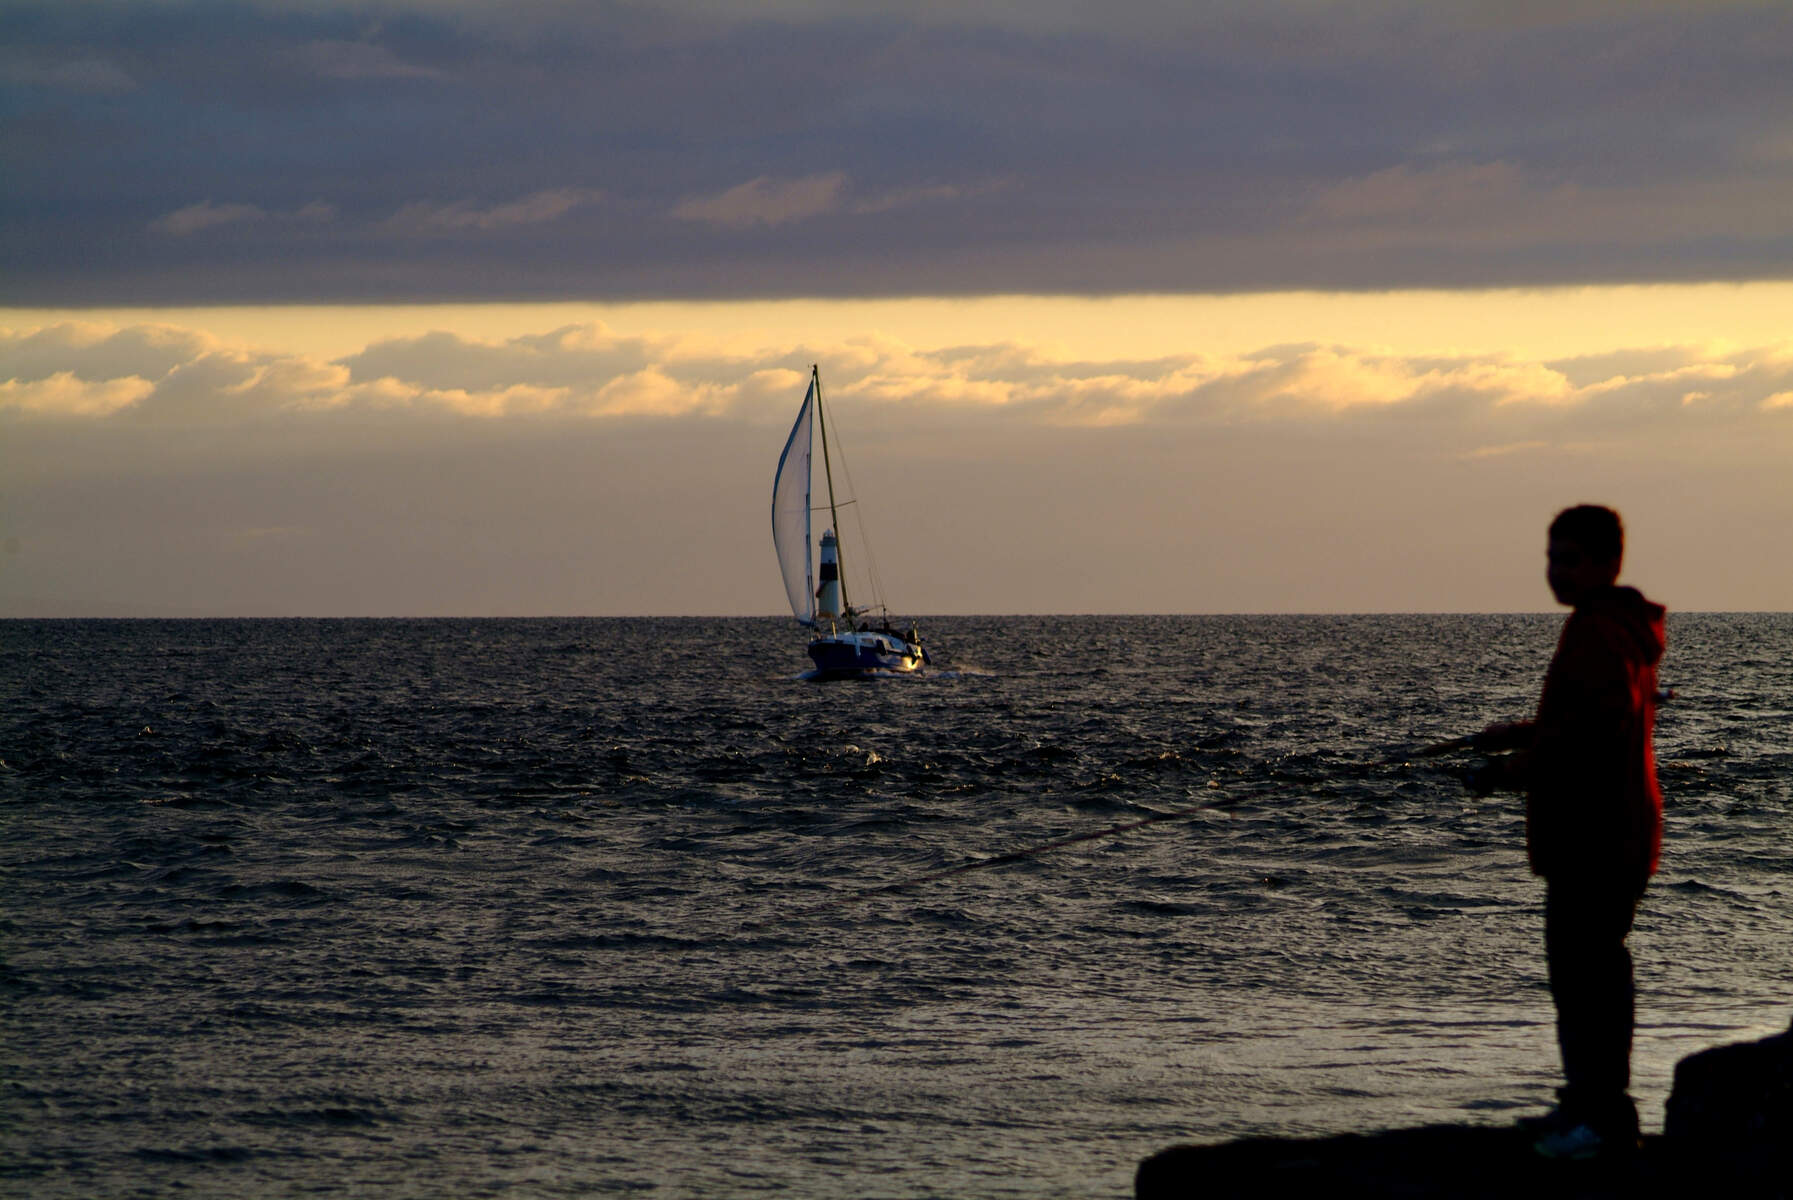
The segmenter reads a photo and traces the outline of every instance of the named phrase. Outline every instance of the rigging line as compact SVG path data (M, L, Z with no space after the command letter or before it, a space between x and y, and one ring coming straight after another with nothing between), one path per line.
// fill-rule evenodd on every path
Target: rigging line
M812 364L812 386L815 398L815 417L822 446L832 526L836 536L837 574L842 612L849 617L852 612L846 568L846 556L840 542L840 530L829 456L824 402L819 376L819 365ZM843 458L843 472L846 465Z
M885 595L862 509L855 508L854 516L858 537L858 558L863 559L863 564L859 566L871 595L871 603L860 611L871 612L885 608ZM834 452L840 460L844 489L851 499L840 503L839 508L857 504L857 487L852 475L846 447L837 432L835 436ZM845 589L845 549L843 543L836 552L841 555L843 583ZM845 538L836 515L834 519L837 538Z

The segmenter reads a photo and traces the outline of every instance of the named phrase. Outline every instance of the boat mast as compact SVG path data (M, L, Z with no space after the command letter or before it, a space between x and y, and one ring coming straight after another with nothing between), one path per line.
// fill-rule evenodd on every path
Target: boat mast
M824 467L828 490L831 527L835 535L842 614L852 627L853 611L848 596L840 529L832 479L818 365L812 363L812 384L816 400L815 413L819 428L824 460Z

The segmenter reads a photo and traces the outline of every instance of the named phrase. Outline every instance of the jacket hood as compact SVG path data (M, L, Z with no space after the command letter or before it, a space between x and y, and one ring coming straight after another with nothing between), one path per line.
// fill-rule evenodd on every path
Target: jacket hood
M1581 605L1582 610L1615 622L1635 644L1639 658L1653 666L1660 661L1665 645L1665 607L1647 599L1635 587L1616 586L1601 590Z

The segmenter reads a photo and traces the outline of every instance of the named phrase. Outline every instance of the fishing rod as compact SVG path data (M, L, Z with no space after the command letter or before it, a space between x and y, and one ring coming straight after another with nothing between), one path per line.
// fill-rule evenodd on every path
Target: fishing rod
M1165 811L1153 811L1152 815L1065 837L901 880L858 890L804 911L817 912L840 907L879 895L900 891L975 871L1006 865L1069 846L1098 840L1165 822L1182 819L1212 811L1225 811L1245 802L1274 794L1281 787L1261 787L1250 791ZM1403 765L1415 757L1435 757L1472 747L1478 735L1467 735L1360 765L1360 769Z
M810 910L814 911L842 906L876 895L899 891L974 871L1008 864L1071 845L1098 840L1162 822L1184 818L1206 811L1226 809L1253 797L1255 793L1214 800L1112 825L1105 828L1064 837L988 858L981 859L902 880L859 890ZM1262 794L1268 794L1270 789L1262 789Z
M818 911L839 907L877 895L895 892L978 870L1005 865L1065 847L1098 840L1156 824L1190 817L1205 812L1226 810L1246 801L1266 796L1282 789L1266 787L1228 797L1216 799L1073 835L895 882L859 890L808 911ZM1478 750L1487 731L1481 731L1403 751L1377 760L1357 764L1358 770L1377 769L1406 765L1417 758L1437 758L1466 750ZM1479 794L1485 794L1474 769L1459 776L1464 784ZM1658 690L1655 701L1663 704L1676 698L1673 688Z
M1462 750L1475 748L1481 733L1465 735L1440 742L1427 745L1418 749L1407 751L1365 764L1366 767L1385 767L1403 765L1415 758L1425 758L1436 757Z

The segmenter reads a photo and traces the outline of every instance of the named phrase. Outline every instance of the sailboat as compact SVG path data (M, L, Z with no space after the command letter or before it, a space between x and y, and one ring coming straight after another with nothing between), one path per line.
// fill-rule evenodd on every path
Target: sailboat
M815 666L815 678L846 678L885 673L914 672L929 660L913 625L903 634L892 629L887 609L874 596L871 604L857 607L848 596L841 545L835 531L839 528L839 507L835 494L828 432L818 368L812 365L811 378L799 412L779 459L772 495L772 527L774 547L793 613L799 624L813 631L807 650ZM819 443L828 501L824 509L812 503L812 451ZM817 543L813 538L814 513L826 512L829 522Z

